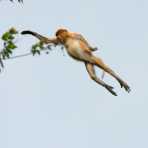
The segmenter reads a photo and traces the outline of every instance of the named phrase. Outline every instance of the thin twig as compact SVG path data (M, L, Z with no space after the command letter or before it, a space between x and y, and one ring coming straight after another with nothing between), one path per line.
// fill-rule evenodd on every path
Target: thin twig
M28 53L27 53L19 55L13 56L9 58L3 60L7 60L14 59L24 57L31 55L33 54L30 52Z
M31 55L33 55L33 53L31 52L27 52L29 53L19 54L21 55L12 56L8 58L2 60L7 60L19 58L24 57ZM40 52L45 51L50 49L45 48L40 51ZM0 54L1 54L1 53L0 52Z

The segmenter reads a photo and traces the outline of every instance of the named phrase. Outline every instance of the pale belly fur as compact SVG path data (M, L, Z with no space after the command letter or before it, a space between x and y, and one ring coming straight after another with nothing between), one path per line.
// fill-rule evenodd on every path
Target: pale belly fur
M68 39L65 45L67 51L69 55L76 59L80 59L79 60L87 58L85 56L84 49L81 48L80 43L78 40L69 39L69 41Z

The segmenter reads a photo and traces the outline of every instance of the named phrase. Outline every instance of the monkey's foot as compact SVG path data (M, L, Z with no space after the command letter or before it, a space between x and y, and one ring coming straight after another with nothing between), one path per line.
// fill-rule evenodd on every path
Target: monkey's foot
M127 83L123 81L119 81L121 88L124 87L125 90L129 93L131 90Z
M111 86L106 84L105 87L112 95L117 96L116 92L112 90L115 89Z

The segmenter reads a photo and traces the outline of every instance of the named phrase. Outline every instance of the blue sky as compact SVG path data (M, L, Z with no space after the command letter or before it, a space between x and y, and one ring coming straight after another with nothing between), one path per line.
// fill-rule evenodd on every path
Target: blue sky
M84 64L76 61L71 58L64 52L65 57L58 47L48 55L29 57L5 61L5 69L0 76L0 140L0 147L5 148L76 148L99 148L132 148L147 148L148 144L147 140L148 134L148 120L147 116L148 110L148 92L147 88L148 76L148 62L147 58L148 52L148 22L147 18L148 10L148 2L145 0L103 0L74 0L76 1L64 0L60 1L56 0L33 1L24 0L24 5L2 1L0 4L0 17L1 21L0 30L0 34L12 26L15 26L20 31L27 29L33 30L49 36L53 36L55 31L60 27L65 27L74 32L81 32L91 44L100 48L95 54L99 56L119 74L122 78L128 82L132 90L130 94L121 89L118 83L107 74L104 80L115 87L118 97L114 97L103 88L90 80L85 68ZM19 36L17 53L24 53L28 51L31 45L37 41L35 38L27 36ZM102 71L96 68L99 77Z

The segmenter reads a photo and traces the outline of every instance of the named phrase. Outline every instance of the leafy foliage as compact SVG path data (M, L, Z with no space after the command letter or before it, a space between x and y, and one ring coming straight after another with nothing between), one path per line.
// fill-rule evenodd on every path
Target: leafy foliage
M33 56L37 54L40 55L42 51L46 51L46 54L50 53L48 51L50 50L51 52L52 48L51 45L46 45L42 42L41 41L33 45L32 46L31 52Z
M4 59L9 58L12 54L14 49L17 48L17 47L14 42L14 40L16 36L18 33L16 29L14 28L12 28L10 29L2 35L1 39L3 40L3 44L4 48L2 49L1 54L2 59Z
M0 53L1 60L2 58L3 60L11 58L13 53L14 49L18 48L17 47L15 43L15 39L17 34L19 34L19 33L16 29L12 27L12 29L11 27L8 31L3 34L1 38L3 42L3 48ZM44 43L40 41L41 42L38 42L32 45L31 50L30 52L33 56L37 54L40 55L42 51L46 51L46 54L50 53L47 51L52 50L52 46L51 48L52 45L48 44L45 45Z
M44 53L49 54L49 50L50 51L52 50L52 46L55 46L52 44L45 44L42 42L41 41L36 43L32 45L29 53L27 53L20 55L12 56L14 52L14 51L17 47L16 42L16 38L19 33L14 27L12 27L1 36L1 39L3 43L3 47L0 52L0 66L1 64L0 72L2 67L3 69L4 67L3 60L22 57L30 55L36 56L34 55L40 55L42 51L43 52L46 52Z

